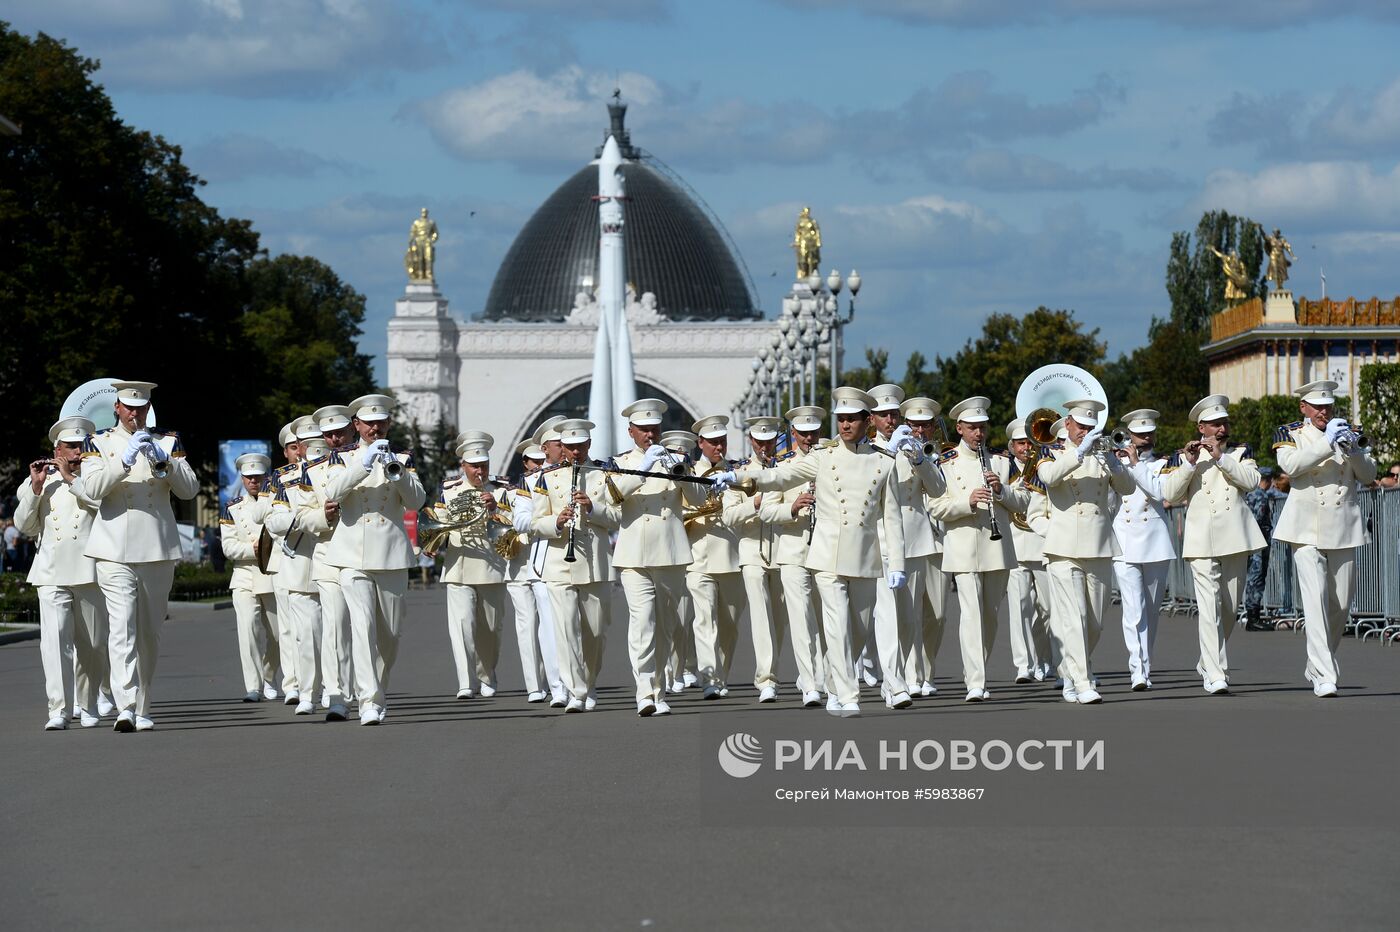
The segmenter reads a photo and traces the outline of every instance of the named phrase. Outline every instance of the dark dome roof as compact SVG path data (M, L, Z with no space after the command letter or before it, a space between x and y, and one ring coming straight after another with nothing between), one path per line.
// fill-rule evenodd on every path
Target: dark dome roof
M626 276L639 295L650 291L656 295L658 309L672 320L751 319L762 316L755 308L745 273L712 219L680 186L649 161L629 159L623 162L626 195L624 232ZM497 272L482 317L487 320L558 321L571 312L583 276L597 278L599 246L598 172L596 162L577 171L542 204L519 233Z

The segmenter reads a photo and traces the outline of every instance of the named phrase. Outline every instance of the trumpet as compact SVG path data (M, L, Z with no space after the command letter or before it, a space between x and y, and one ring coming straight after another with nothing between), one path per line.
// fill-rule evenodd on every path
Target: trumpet
M908 447L901 448L900 453L871 444L871 449L892 459L896 458L902 453L913 463L916 459L916 453ZM932 441L921 444L922 458L929 458L940 452L940 445Z
M391 481L399 481L403 478L404 467L391 448L380 454L380 460L385 477Z
M159 461L152 451L143 451L151 466L152 475L156 478L164 478L168 473L169 456L163 461ZM160 427L141 427L134 434L145 433L150 439L150 443L153 448L157 446L159 441L176 432Z
M668 474L672 476L677 476L686 474L689 470L685 460L668 449L663 446L664 453L660 460L663 464Z
M1365 429L1357 425L1347 424L1345 428L1338 436L1336 443L1338 447L1348 450L1354 445L1359 449L1367 451L1370 447L1370 437L1361 431Z

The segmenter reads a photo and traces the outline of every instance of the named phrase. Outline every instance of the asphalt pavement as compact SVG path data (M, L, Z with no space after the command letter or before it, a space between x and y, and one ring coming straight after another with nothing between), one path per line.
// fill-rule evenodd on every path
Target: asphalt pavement
M47 734L37 640L0 647L0 774L5 786L0 838L0 921L6 929L495 928L643 929L1055 928L1097 929L1393 928L1398 906L1400 648L1344 640L1341 697L1318 701L1303 678L1304 635L1237 631L1231 641L1232 695L1207 697L1195 673L1195 617L1163 618L1151 692L1129 693L1116 606L1094 658L1106 702L1090 707L1064 704L1052 684L1014 685L1004 625L993 653L990 702L963 704L955 623L943 642L936 697L896 713L867 690L859 720L798 707L789 648L780 703L757 705L748 630L742 630L730 697L709 703L689 689L666 718L639 719L633 702L624 619L610 630L597 712L573 716L524 701L512 632L506 632L495 699L456 700L442 589L413 592L384 727L297 717L282 703L242 703L233 611L176 605L163 633L151 733L116 735L109 725ZM731 776L720 749L728 736L751 742L760 760L753 778ZM1067 767L998 766L1002 742L1043 764L1058 739L1073 743ZM959 739L982 755L970 770L953 769ZM948 757L937 768L906 752L920 741Z

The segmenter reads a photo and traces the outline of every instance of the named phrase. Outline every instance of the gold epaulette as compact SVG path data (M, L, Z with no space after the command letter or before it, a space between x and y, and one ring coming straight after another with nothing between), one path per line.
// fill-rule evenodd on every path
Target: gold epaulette
M1272 448L1277 449L1281 447L1295 447L1296 445L1292 435L1294 431L1303 427L1307 422L1300 420L1276 428L1273 439Z

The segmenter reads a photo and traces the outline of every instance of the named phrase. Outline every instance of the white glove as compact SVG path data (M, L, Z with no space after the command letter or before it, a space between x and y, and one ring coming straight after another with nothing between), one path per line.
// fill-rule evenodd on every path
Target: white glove
M712 488L715 493L722 493L737 483L738 479L735 471L729 470L712 476L713 484Z
M148 440L150 436L143 431L132 437L129 441L126 449L122 455L121 460L125 467L130 468L135 464L136 460L142 453L142 448ZM138 438L144 434L147 439L146 442Z
M381 460L381 455L388 452L389 445L387 440L378 440L373 443L369 444L362 453L361 459L362 465L366 472L372 471L374 464Z
M1081 464L1088 454L1096 441L1102 434L1102 427L1095 427L1085 435L1079 444L1076 450L1076 457Z
M1347 422L1344 418L1334 418L1329 421L1325 430L1325 435L1326 439L1329 444L1336 443L1338 439L1348 427Z
M640 471L650 471L667 453L666 449L659 443L650 445L644 452L641 461L638 467Z
M905 445L907 441L913 440L913 432L911 427L907 424L901 424L892 433L890 439L890 445L892 449L898 449Z
M903 587L906 582L906 574L901 571L891 571L888 575L888 585L890 589L898 589Z
M148 458L153 462L157 464L163 464L169 459L168 455L162 447L153 439L148 439L142 446L143 451Z

